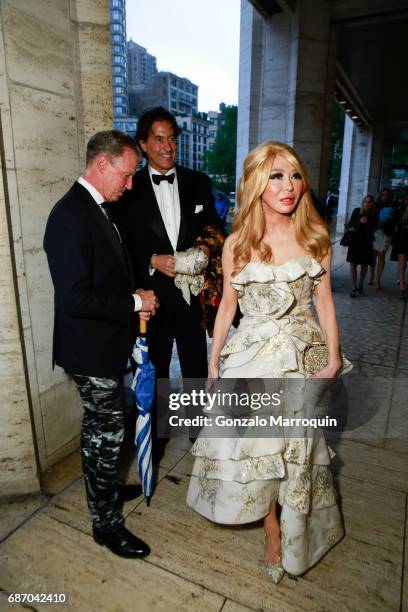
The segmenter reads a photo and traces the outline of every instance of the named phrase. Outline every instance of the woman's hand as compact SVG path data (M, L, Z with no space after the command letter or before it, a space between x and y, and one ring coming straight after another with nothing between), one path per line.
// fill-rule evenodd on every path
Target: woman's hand
M340 371L341 371L342 363L340 359L339 359L332 362L330 362L322 369L314 374L311 378L330 379L336 379Z
M213 388L215 386L215 382L219 379L219 366L210 363L208 369L208 376L206 384L205 389L206 392L210 392Z

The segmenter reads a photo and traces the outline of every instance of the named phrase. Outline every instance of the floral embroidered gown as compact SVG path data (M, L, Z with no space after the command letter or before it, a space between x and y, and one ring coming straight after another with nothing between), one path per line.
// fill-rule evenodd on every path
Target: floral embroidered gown
M278 501L282 508L280 520L281 534L282 565L286 571L294 575L300 575L313 565L342 538L344 531L329 466L330 452L322 435L279 438L211 438L204 428L191 450L195 458L186 502L197 512L214 522L225 524L242 524L260 520L268 513L271 506ZM306 378L303 362L303 351L313 343L325 340L311 310L312 292L324 271L318 261L308 256L291 260L280 266L251 261L232 279L232 285L238 292L239 303L243 316L237 331L227 342L220 356L225 359L223 378ZM301 400L292 410L293 416L301 416L304 404ZM352 365L344 360L344 372Z

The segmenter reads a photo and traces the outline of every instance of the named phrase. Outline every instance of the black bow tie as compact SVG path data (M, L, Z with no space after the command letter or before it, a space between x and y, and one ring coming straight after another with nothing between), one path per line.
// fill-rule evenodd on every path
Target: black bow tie
M173 184L175 175L174 171L172 174L166 175L156 174L152 174L152 179L155 184L159 186L162 181L167 181L171 184Z

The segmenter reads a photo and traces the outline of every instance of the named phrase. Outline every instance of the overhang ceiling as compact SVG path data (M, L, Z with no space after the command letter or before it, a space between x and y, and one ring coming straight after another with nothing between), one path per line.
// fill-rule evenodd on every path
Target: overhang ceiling
M392 123L397 122L408 123L408 19L399 17L394 20L386 20L382 22L369 23L337 26L336 31L337 58L357 91L360 95L374 122Z

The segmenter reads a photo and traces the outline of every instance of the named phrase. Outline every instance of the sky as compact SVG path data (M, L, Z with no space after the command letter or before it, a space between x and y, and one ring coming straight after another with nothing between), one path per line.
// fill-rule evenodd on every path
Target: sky
M200 111L218 110L220 103L237 104L238 98L239 31L240 23L240 0L126 0L127 24L127 38L141 45L157 58L158 70L172 72L182 77L186 77L199 86L198 95L198 106Z

